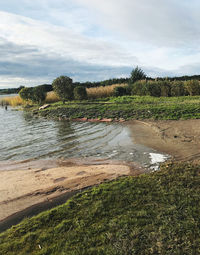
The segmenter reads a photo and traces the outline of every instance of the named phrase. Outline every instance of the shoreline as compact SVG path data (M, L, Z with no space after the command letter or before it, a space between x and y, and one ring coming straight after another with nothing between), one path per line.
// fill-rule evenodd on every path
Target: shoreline
M106 181L110 181L123 176L129 176L131 175L136 176L146 171L136 166L125 165L121 163L89 165L79 165L74 164L73 166L68 166L66 162L63 166L47 169L39 168L41 169L21 170L10 170L0 171L1 185L0 196L0 233L13 225L18 223L25 217L29 217L63 203L69 198L78 192Z
M30 169L24 168L16 170L0 170L1 181L0 194L0 232L20 222L25 217L33 215L65 202L69 198L78 192L106 181L110 181L122 176L136 176L148 171L141 168L137 165L129 165L124 162L105 161L93 162L84 162L80 159L74 160L69 159L64 162L54 162L53 168L48 166L52 164L51 162L45 166L38 163ZM200 131L198 127L200 126L200 119L193 120L168 120L164 121L142 120L133 120L124 122L123 125L127 125L131 132L131 136L135 143L145 145L161 152L166 153L172 156L172 160L177 161L188 161L196 163L200 162Z

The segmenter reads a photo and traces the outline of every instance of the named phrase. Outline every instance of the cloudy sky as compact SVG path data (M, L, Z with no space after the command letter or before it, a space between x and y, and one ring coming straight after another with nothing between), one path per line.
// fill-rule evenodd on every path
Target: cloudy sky
M118 77L128 77L132 69L138 65L150 76L163 76L200 74L200 4L199 0L123 0L20 0L0 0L0 88L11 87L17 87L21 85L30 86L46 83L51 83L53 79L61 75L70 76L75 81L95 81Z

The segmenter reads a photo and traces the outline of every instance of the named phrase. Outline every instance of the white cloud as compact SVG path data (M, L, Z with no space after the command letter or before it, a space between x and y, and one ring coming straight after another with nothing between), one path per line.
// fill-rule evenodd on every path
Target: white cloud
M93 64L107 65L118 66L125 66L135 62L137 58L120 49L119 45L105 42L106 41L90 38L76 33L66 28L53 25L17 15L11 14L4 12L0 12L0 33L1 37L11 42L21 45L28 45L37 47L41 52L49 55L54 54L60 55L62 57L72 58L74 60L78 61L82 61Z
M142 0L138 1L122 0L114 1L116 0L75 0L91 9L92 9L99 15L96 15L98 22L104 25L108 29L124 36L127 38L156 46L172 47L192 45L198 45L200 40L200 25L199 27L200 17L198 11L200 7L199 1L191 0L189 3L185 0L167 0L163 1L157 0Z

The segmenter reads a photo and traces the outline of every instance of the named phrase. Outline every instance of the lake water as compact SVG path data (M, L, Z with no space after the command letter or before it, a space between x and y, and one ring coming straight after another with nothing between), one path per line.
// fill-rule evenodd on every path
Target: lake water
M22 111L17 111L9 107L7 111L2 107L0 107L0 169L5 169L5 165L23 161L25 160L30 161L36 160L80 158L87 159L93 158L119 160L139 163L143 166L152 166L157 167L159 161L163 161L165 157L154 150L138 144L134 144L131 138L129 129L125 124L113 123L67 122L69 121L58 121L41 118L33 117Z

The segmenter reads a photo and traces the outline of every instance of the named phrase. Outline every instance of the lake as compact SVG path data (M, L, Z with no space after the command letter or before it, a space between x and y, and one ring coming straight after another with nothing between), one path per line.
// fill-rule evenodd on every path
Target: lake
M115 160L138 163L143 166L152 166L157 167L159 161L163 161L166 155L161 154L152 149L145 146L134 143L131 137L129 128L123 123L100 123L80 122L58 121L42 118L34 117L27 113L22 111L18 111L9 107L7 111L2 107L0 107L0 170L6 168L5 166L11 165L15 166L17 162L29 162L37 160L47 160L77 158L88 160L95 159Z

